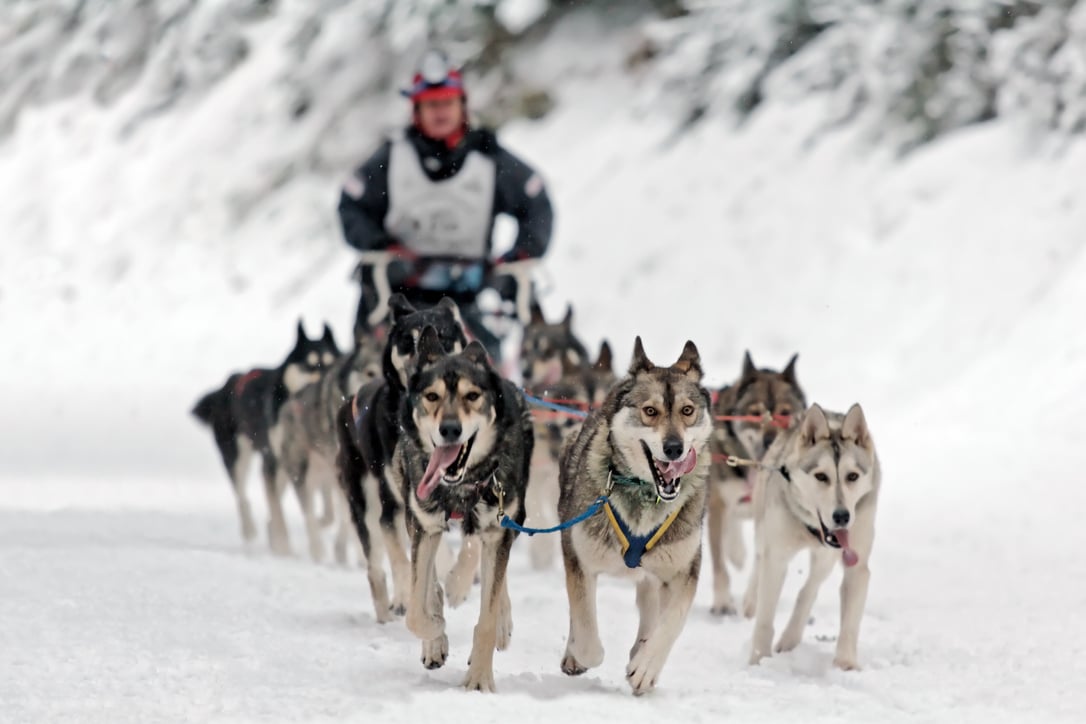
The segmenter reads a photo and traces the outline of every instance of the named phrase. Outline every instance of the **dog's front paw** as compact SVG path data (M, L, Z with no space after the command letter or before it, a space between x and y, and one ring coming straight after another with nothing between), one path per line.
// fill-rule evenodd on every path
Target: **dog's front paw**
M636 653L629 662L626 673L627 679L635 695L640 696L653 690L665 659L661 656L655 655L651 647L644 645L640 645L635 645Z
M468 673L463 684L464 688L470 691L477 691L491 693L495 692L495 687L493 673L492 669L488 668L484 670L481 666L477 667L469 665Z
M390 604L389 611L393 617L403 617L406 613L406 604L401 601L394 601Z
M444 636L444 620L438 617L428 616L423 612L418 610L407 611L405 623L409 631L418 638L424 641L431 641Z
M793 650L798 646L802 639L802 628L795 630L791 628L787 628L782 634L775 648L776 653L780 653L789 652Z
M833 664L835 667L845 671L857 671L861 669L855 656L838 654L834 659Z
M448 655L448 639L446 635L442 635L431 640L423 641L421 659L422 663L426 669L436 669L442 667L446 662Z
M752 666L758 665L763 659L770 655L770 643L772 639L770 637L770 642L766 642L765 645L761 645L756 644L752 645L751 651L748 663Z
M737 610L730 596L728 598L720 600L714 603L710 610L711 615L724 616L733 616L737 614Z
M566 674L570 676L577 676L586 672L588 667L581 665L573 655L567 651L564 656L561 662L561 670Z
M603 662L604 656L604 649L601 641L597 637L592 641L585 643L573 638L567 645L566 655L570 656L586 668L594 668L599 666Z

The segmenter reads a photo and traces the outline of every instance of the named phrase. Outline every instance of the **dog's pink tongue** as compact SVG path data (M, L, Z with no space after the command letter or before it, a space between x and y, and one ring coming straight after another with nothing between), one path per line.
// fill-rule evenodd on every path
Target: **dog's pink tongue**
M833 531L834 536L842 549L842 559L845 566L850 567L858 564L858 556L855 551L849 547L848 529L838 529Z
M692 447L687 456L680 460L668 462L661 472L663 478L669 482L673 481L692 471L696 465L697 461L697 457L696 450Z
M441 476L447 467L455 461L460 452L462 445L452 445L437 447L430 456L427 467L416 489L416 494L419 500L426 500L433 492L439 483Z

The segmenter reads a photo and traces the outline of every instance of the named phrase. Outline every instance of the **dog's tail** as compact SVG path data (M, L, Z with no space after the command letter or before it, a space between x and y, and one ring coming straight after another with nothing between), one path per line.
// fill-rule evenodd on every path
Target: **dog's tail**
M220 401L224 392L224 387L206 394L197 401L191 412L201 423L211 426L216 408L220 405Z

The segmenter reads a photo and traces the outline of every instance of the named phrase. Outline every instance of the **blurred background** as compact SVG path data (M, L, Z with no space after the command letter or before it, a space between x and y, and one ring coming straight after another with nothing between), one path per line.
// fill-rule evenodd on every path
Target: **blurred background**
M463 68L472 116L541 173L555 208L556 230L538 279L543 308L555 320L572 304L574 328L591 349L607 338L624 368L638 334L653 361L671 363L689 338L698 344L710 387L738 378L746 349L759 366L781 368L793 353L807 398L837 410L862 402L883 462L884 486L859 675L829 671L838 597L826 586L808 643L756 671L744 667L748 622L709 616L706 579L659 697L622 717L840 720L1079 721L1086 635L1067 618L1086 601L1083 411L1086 392L1086 0L365 0L7 0L0 3L0 595L0 707L17 721L102 718L226 720L448 716L448 691L462 675L476 603L450 613L454 658L446 669L422 675L413 638L400 626L372 627L364 575L267 554L259 483L249 481L262 537L243 557L232 495L209 434L188 411L232 372L279 364L292 345L299 318L314 337L326 321L346 347L359 294L335 210L343 183L383 138L410 121L404 89L427 47L440 46ZM570 682L556 669L567 615L560 577L529 570L519 547L512 565L518 648L498 659L498 687L514 697L472 704L481 721L519 713L568 717L569 695L587 720L614 718L633 615L629 587L601 586L602 611L631 611L604 634L611 656L601 673ZM289 498L286 511L299 543L297 506ZM496 250L510 243L512 227L500 226Z
M760 365L779 366L798 350L800 376L812 398L840 408L860 399L894 417L924 419L967 406L979 420L1013 407L1003 431L1044 414L1048 442L1079 422L1069 401L1086 392L1086 355L1075 321L1084 296L1086 90L1086 4L1069 0L1047 2L960 0L660 0L649 2L510 0L280 1L5 2L0 13L0 314L4 389L2 474L32 471L210 475L218 463L186 410L232 370L277 363L289 348L298 317L316 334L327 320L346 344L358 293L335 210L342 181L411 111L400 95L425 48L437 44L464 68L472 113L543 174L555 206L556 229L541 285L546 312L556 316L571 302L577 330L590 346L608 337L624 365L636 333L644 336L650 356L672 358L688 337L698 343L714 385L734 379L746 348Z

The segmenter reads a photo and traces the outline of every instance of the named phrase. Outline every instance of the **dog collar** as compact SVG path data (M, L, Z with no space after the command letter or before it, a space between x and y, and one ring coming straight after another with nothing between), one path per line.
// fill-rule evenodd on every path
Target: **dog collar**
M655 481L646 481L638 477L629 475L622 475L611 465L608 470L608 493L617 485L624 486L637 494L641 502L646 504L653 503L658 503L660 499L656 491Z
M681 507L676 508L665 520L662 524L648 534L641 536L634 535L627 524L613 507L609 500L605 500L603 507L614 532L620 543L624 562L627 567L632 569L640 567L643 556L657 544L681 512Z

